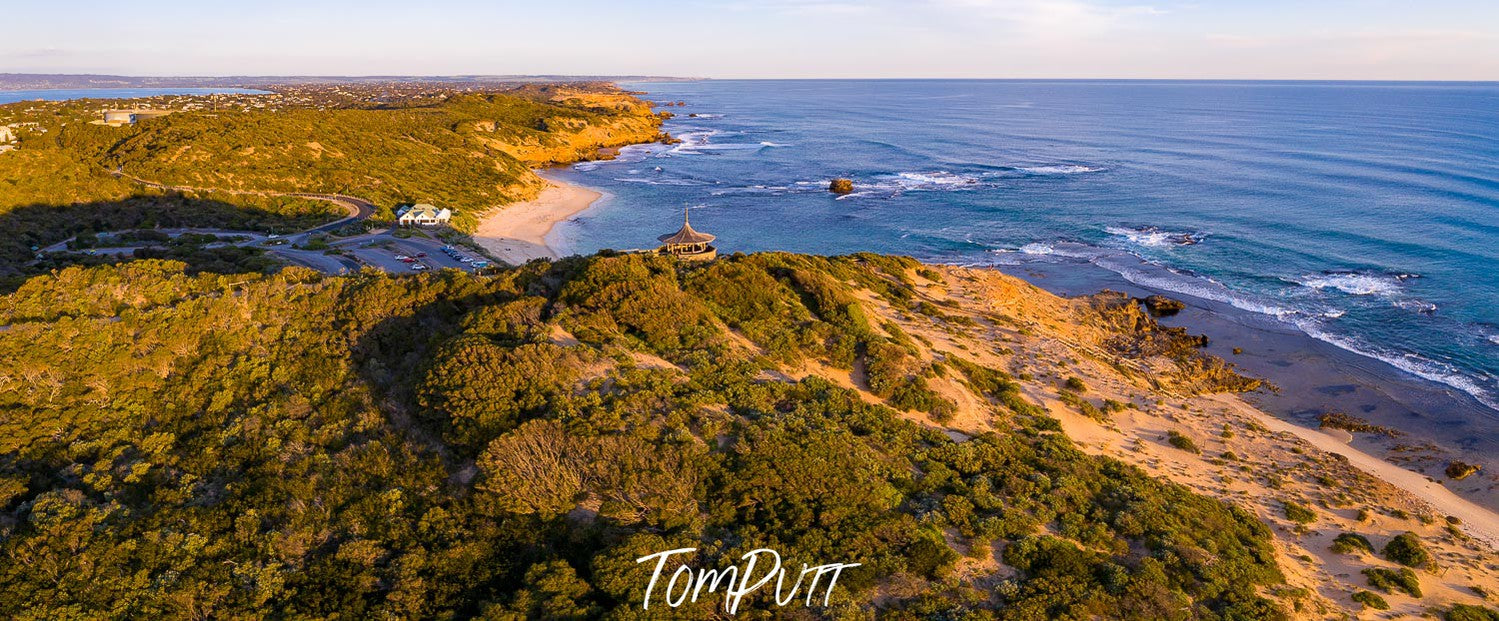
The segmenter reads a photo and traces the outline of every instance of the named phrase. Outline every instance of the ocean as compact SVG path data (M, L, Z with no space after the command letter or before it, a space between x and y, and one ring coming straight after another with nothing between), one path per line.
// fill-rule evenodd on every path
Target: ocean
M626 148L615 161L583 163L553 174L607 194L594 208L555 229L551 241L574 252L651 247L658 234L674 231L689 206L695 228L718 235L720 252L775 250L831 254L865 251L902 254L933 262L999 267L1046 285L1081 269L1100 275L1071 289L1107 286L1182 296L1239 324L1310 337L1337 362L1398 383L1369 388L1398 403L1369 406L1334 387L1295 401L1295 411L1340 410L1408 425L1440 408L1442 424L1488 417L1448 434L1449 446L1482 429L1481 446L1493 447L1499 393L1499 83L1036 81L703 81L624 84L656 102L683 102L665 128L684 142ZM839 198L826 190L831 178L852 178L856 192ZM1275 360L1258 365L1271 373L1286 366Z

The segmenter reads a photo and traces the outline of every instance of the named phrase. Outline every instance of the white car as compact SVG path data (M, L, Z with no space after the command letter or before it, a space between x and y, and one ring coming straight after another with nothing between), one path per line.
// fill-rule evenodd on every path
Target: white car
M423 271L429 269L426 265L419 263L415 263L410 266L410 269L414 271Z

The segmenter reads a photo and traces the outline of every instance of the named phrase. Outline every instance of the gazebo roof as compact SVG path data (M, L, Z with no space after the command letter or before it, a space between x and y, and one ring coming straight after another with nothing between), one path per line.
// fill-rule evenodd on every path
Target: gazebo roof
M680 230L674 233L663 235L657 239L664 244L671 245L690 244L709 243L716 239L716 236L709 234L697 232L691 226L686 210L684 210L684 223Z

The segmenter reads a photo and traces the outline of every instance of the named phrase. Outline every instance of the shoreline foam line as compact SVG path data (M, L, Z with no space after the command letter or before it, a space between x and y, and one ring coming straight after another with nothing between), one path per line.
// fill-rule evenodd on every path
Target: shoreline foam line
M474 241L495 257L513 265L520 265L537 258L556 259L562 256L562 250L548 244L546 239L556 225L591 207L603 194L597 191L549 177L543 176L548 185L536 198L496 208L482 218L473 236Z

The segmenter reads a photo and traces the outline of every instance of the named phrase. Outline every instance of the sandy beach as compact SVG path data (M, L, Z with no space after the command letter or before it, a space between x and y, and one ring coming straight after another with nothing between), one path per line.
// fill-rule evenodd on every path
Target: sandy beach
M475 241L493 256L510 264L519 265L538 258L560 258L561 252L546 244L546 237L557 224L587 209L603 195L592 190L548 179L548 185L535 199L505 206L497 209L484 217L473 236Z

